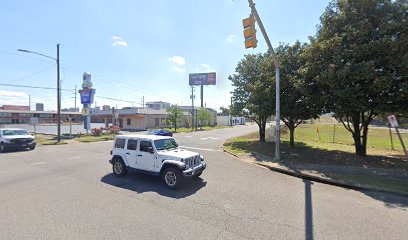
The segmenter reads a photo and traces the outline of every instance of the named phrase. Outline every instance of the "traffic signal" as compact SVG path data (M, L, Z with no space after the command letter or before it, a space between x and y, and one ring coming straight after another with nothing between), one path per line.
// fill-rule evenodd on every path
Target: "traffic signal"
M255 24L255 20L252 14L251 13L250 17L246 18L242 20L244 30L243 30L245 41L245 47L248 48L256 48L257 46L256 33Z

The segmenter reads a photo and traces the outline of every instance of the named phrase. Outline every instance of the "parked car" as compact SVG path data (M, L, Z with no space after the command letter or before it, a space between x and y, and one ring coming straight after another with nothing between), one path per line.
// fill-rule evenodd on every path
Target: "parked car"
M113 172L116 176L121 177L125 175L130 170L134 170L141 173L149 174L161 177L164 183L168 188L173 189L177 188L181 182L189 178L198 178L202 173L206 167L203 156L198 153L186 150L180 149L174 139L170 137L150 135L120 135L116 137L111 153L112 157L109 161L112 164Z
M153 130L149 130L148 133L150 135L166 136L168 136L172 137L173 135L174 134L170 131L162 129L155 129Z
M24 129L10 128L2 128L4 129L0 129L0 152L4 152L5 150L12 149L27 149L27 148L32 150L35 149L36 145L36 141L35 137L31 135L28 131Z

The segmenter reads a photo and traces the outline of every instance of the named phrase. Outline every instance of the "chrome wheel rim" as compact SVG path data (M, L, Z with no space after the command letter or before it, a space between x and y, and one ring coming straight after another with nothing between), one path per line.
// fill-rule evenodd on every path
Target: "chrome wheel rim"
M167 172L165 175L165 180L167 185L171 186L171 187L175 185L177 180L176 181L176 177L175 173L170 171L171 172Z
M2 144L0 144L0 152L3 152L4 150L4 145Z
M114 169L115 173L120 174L122 173L123 169L122 164L120 162L116 162L114 165Z

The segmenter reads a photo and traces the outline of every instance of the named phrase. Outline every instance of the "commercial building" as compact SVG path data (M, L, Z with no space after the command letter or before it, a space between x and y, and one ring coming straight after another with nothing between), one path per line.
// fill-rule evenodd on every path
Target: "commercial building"
M153 101L149 102L146 102L146 108L159 110L160 109L164 109L169 108L171 104L167 102L157 101Z
M245 122L245 117L236 117L229 115L217 115L217 124L221 126L230 126L241 125L245 125L246 121Z
M57 111L33 111L11 110L0 110L0 124L30 124L33 117L38 118L38 123L57 123ZM61 122L81 122L83 121L81 113L75 112L61 112Z

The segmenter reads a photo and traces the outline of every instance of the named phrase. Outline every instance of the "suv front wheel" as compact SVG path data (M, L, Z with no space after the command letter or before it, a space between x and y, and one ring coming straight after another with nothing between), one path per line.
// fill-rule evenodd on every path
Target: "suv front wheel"
M124 160L118 159L114 159L112 164L113 172L117 177L121 177L125 175L127 172L126 166L123 161Z
M179 170L173 167L169 167L165 169L162 174L162 178L166 186L170 189L175 189L179 186L181 182L181 178L182 178L180 173Z

